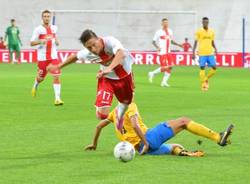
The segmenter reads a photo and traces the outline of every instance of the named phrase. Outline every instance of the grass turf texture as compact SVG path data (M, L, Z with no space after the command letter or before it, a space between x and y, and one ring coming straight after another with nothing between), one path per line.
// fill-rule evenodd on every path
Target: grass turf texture
M248 183L250 179L249 171L250 155L249 134L250 122L250 81L249 70L239 69L219 68L217 73L210 83L210 90L205 93L199 90L198 67L175 67L170 83L171 88L160 88L161 77L157 76L152 84L148 84L147 72L157 66L134 66L134 70L136 85L136 100L141 114L146 124L151 127L162 121L183 116L187 116L217 131L222 131L231 121L236 125L232 137L232 145L223 148L208 140L197 137L187 132L181 133L168 142L179 143L192 150L200 149L206 151L206 156L202 158L194 158L171 156L136 156L132 162L122 163L113 158L113 148L118 141L115 136L113 124L103 130L97 150L93 152L81 150L83 147L91 142L95 126L98 122L95 118L95 109L93 105L95 99L96 87L95 75L98 69L98 65L73 65L64 69L62 79L62 97L65 102L65 106L57 107L53 106L54 98L52 80L50 76L39 87L37 98L33 99L30 94L31 87L36 73L36 66L31 64L14 65L0 64L0 176L0 183L7 184L20 183L24 184L35 183L53 184L70 183L98 184L137 183L206 183ZM199 139L204 142L200 145L196 144Z

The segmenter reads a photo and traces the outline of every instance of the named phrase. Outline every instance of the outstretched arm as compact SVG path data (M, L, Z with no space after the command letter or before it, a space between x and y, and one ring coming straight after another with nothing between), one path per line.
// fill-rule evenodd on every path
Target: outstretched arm
M180 44L176 42L173 40L171 40L171 42L172 44L180 47L183 48L182 44Z
M138 120L138 115L134 114L136 115L134 115L130 117L130 121L132 125L132 126L136 133L140 138L144 145L143 149L140 154L142 155L146 153L148 151L149 147L149 145L139 125Z
M52 71L60 69L70 64L75 63L78 59L76 54L72 54L74 55L69 56L64 62L59 64L60 65L54 65L50 64L47 68L48 71Z
M102 129L107 126L110 122L110 121L106 119L101 121L100 122L96 127L93 139L92 144L86 146L85 149L86 150L96 150L96 149L98 142L99 137Z

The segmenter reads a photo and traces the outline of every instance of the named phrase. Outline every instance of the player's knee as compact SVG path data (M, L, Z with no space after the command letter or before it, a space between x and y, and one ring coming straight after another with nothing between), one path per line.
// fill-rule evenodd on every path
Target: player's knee
M105 113L99 112L97 109L96 114L97 119L98 119L102 120L107 119L108 115L109 114Z
M37 76L37 80L39 83L43 81L44 79L44 78L39 76L38 78Z
M180 125L184 127L191 121L191 119L187 117L182 117L178 119Z

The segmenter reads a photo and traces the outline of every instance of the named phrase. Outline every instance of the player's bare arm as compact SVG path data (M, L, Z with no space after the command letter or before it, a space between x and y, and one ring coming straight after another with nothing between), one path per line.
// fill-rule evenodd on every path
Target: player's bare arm
M195 40L194 43L193 48L193 52L192 59L195 59L195 55L196 57L195 52L197 45L197 40Z
M157 50L158 51L160 51L161 50L159 46L158 46L154 40L153 39L152 43Z
M212 42L213 49L214 47L215 54L217 54L217 50L214 40Z
M47 40L45 39L40 39L42 40L38 40L32 41L30 42L30 46L44 45L46 44Z
M58 47L60 43L58 38L55 38L55 43Z
M172 44L180 47L183 48L183 45L178 43L173 40L171 40L171 42Z
M111 63L105 70L101 71L97 74L97 78L101 78L102 76L111 72L114 68L120 64L122 64L123 61L125 57L125 54L123 50L121 49L119 49L115 55L115 56L112 62Z
M85 149L86 150L96 150L98 142L99 137L101 132L103 128L107 126L109 123L110 125L110 121L107 119L101 121L100 122L96 127L93 139L92 144L86 146Z
M138 116L136 115L134 115L130 117L130 121L132 125L132 126L136 133L140 138L144 145L143 149L140 154L142 155L146 153L148 151L149 147L149 145L141 129L138 124Z

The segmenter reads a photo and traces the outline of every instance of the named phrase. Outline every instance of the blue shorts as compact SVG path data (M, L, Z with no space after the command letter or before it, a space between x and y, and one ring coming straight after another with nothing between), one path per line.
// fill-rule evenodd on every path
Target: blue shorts
M216 66L216 62L215 57L214 55L209 55L207 56L199 56L199 63L200 67L205 67L206 65L206 63L209 67L213 67Z
M174 136L174 132L173 132L172 128L167 125L166 122L163 122L150 129L146 132L145 137L147 141L149 144L149 152L148 150L147 154L155 155L170 154L172 151L172 145L170 144L164 144L165 142ZM142 143L139 148L139 152L141 151L144 145Z

